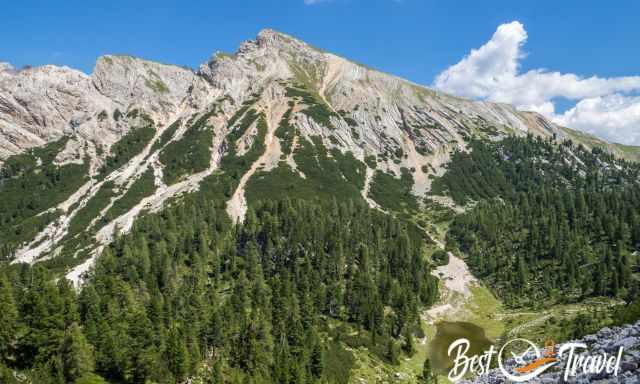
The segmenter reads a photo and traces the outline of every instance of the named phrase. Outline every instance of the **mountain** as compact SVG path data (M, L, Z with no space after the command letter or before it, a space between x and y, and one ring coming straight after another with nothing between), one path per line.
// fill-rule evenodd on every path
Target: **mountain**
M326 150L352 154L359 162L368 159L364 186L356 185L373 207L379 204L367 196L376 169L399 177L402 167L413 171L412 193L422 197L429 189L431 176L440 175L452 149L465 147L465 138L476 133L492 138L507 134L571 137L590 146L604 144L590 137L588 141L534 113L521 112L508 105L470 101L443 94L365 67L312 47L297 39L271 30L264 30L252 41L245 42L234 55L218 53L196 71L125 56L102 56L90 76L66 67L48 66L19 70L3 65L0 86L0 155L1 159L65 139L65 144L52 162L58 167L81 162L88 167L84 181L73 194L63 193L50 205L39 207L41 211L58 209L60 215L33 238L21 237L13 245L14 260L31 262L55 251L61 240L69 237L69 224L107 182L116 189L106 206L86 218L87 224L105 216L106 208L126 195L137 177L149 170L154 174L155 191L108 221L94 237L98 244L108 244L115 228L126 231L139 213L146 208L157 209L177 194L197 188L202 179L222 167L219 160L234 146L241 155L258 139L264 147L239 179L228 202L228 213L236 220L242 219L246 208L246 185L255 179L255 173L284 168L280 164L283 158L294 177L304 177L293 157L302 144L318 139ZM204 118L214 137L210 142L189 143L193 122ZM203 146L201 155L210 159L178 159L182 153L168 154L168 150L189 151L190 145ZM257 128L258 121L247 115L249 111L266 122L266 130L262 135ZM144 137L136 138L136 128L146 124L153 128ZM247 123L239 129L233 124L240 120Z
M207 373L257 382L347 382L357 367L376 366L378 377L399 364L399 343L407 356L414 356L413 337L424 337L422 312L442 299L460 299L450 292L442 294L433 268L455 254L465 259L474 274L508 307L541 310L540 303L565 305L596 296L631 302L636 291L640 222L638 180L638 148L616 145L557 125L537 113L520 111L509 105L460 99L354 63L281 33L266 29L231 54L217 53L196 71L128 56L100 56L91 76L66 67L48 66L18 70L0 63L0 312L9 314L0 337L9 348L0 350L0 379L3 367L77 380L79 371L99 374L111 382L177 381ZM579 323L581 335L597 326L623 320L617 311L610 319ZM600 266L584 274L579 264ZM83 289L77 294L62 276Z

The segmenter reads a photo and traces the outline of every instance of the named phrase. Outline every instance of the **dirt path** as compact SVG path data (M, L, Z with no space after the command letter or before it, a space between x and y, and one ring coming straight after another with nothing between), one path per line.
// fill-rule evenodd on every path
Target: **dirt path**
M524 330L536 326L543 324L543 323L553 315L550 314L545 314L525 323L519 325L515 327L509 331L509 336L513 336L517 335Z
M362 196L371 208L382 210L378 203L371 198L369 196L370 187L374 172L373 170L366 166L366 170L364 186L361 192Z

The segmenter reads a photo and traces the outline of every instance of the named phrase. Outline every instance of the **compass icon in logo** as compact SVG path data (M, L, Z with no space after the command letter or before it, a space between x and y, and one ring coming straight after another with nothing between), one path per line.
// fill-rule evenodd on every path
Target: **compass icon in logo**
M541 352L534 343L525 339L518 338L509 341L501 348L498 357L499 368L508 379L517 382L524 382L536 377L549 368L558 363L555 352L555 346L553 341L548 341L545 345L545 349ZM506 367L505 362L511 358L516 362L516 367ZM505 355L508 350L510 355Z

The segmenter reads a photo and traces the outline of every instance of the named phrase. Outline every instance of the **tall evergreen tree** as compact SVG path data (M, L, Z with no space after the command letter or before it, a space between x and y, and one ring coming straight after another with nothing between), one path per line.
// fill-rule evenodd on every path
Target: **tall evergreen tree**
M93 372L94 368L94 362L93 349L87 341L80 327L77 323L72 323L66 333L59 352L61 357L64 376L67 382L73 382L84 375Z

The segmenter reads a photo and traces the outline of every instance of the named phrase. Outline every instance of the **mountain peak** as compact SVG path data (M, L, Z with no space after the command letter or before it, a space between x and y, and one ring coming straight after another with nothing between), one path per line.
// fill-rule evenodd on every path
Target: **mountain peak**
M284 37L285 38L294 39L294 38L284 33L275 30L270 28L264 28L258 32L257 37L259 39L264 39Z
M278 51L283 51L291 53L298 53L310 50L316 51L320 51L320 50L299 39L285 33L270 29L262 29L257 35L255 40L251 40L247 41L241 45L239 52L249 51L256 48L261 49L274 49Z

